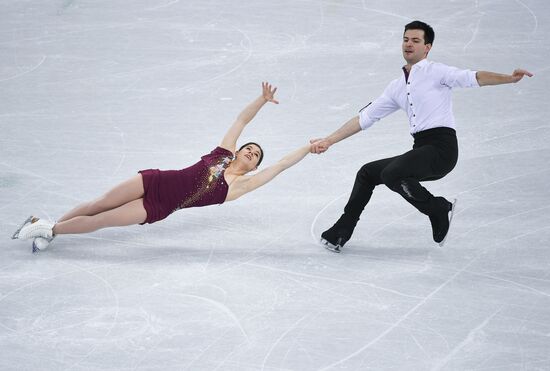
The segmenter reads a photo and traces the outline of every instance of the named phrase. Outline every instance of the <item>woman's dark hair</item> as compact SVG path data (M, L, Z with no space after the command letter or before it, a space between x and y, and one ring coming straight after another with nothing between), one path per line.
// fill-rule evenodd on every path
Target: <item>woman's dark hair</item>
M406 25L405 24L405 28L404 33L408 30L416 30L416 29L425 31L424 32L424 38L425 44L433 44L433 43L435 36L433 28L429 25L421 21L416 20Z
M239 151L246 147L250 145L254 145L258 147L260 150L260 154L258 162L256 166L258 167L261 163L263 159L264 155L264 152L261 146L258 144L254 142L250 142L246 143L239 148Z

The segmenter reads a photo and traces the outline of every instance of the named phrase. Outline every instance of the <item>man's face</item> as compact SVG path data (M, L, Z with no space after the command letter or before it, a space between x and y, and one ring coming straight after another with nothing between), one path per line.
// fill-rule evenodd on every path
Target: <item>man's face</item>
M425 44L424 35L424 30L410 29L412 30L408 30L404 33L402 47L403 56L408 64L412 65L418 62L426 57L428 53L431 48L431 44Z

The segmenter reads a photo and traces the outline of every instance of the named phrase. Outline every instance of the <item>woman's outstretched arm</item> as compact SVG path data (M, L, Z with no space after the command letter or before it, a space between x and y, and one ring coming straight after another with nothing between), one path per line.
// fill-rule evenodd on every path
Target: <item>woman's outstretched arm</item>
M220 145L220 147L230 150L231 152L235 152L236 147L236 143L244 128L255 116L259 111L268 101L276 104L280 103L273 97L278 88L273 88L268 82L262 82L262 95L257 98L252 102L240 113L235 121L225 135Z
M241 177L234 182L226 200L227 201L235 200L243 195L252 191L264 185L276 177L277 175L301 161L311 150L311 144L307 144L286 155L274 165L268 167L254 175Z

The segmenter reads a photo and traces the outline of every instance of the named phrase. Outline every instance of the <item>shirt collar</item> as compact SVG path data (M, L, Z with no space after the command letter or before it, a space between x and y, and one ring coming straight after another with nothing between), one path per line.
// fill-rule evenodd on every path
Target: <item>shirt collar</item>
M424 58L424 59L418 62L414 65L413 64L412 68L421 69L425 67L429 62L428 62L427 58Z
M429 62L426 57L425 59L422 60L418 62L412 66L411 70L411 72L413 68L416 69L421 69L429 63ZM402 68L405 72L405 66L404 66Z

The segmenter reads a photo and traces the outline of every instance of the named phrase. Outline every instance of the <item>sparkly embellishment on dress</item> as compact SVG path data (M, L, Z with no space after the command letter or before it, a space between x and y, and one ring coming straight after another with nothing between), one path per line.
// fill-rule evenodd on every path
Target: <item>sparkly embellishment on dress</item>
M232 158L228 157L224 157L218 164L209 168L210 174L207 187L208 189L212 182L217 180L223 173L232 161Z
M233 159L232 157L227 157L227 156L218 160L216 164L208 168L208 178L200 182L201 183L198 188L192 196L182 202L172 212L185 208L193 204L207 193L215 190L218 179L222 176L222 184L223 182L223 174ZM215 186L211 188L212 183Z

